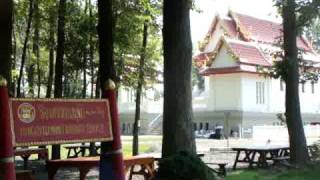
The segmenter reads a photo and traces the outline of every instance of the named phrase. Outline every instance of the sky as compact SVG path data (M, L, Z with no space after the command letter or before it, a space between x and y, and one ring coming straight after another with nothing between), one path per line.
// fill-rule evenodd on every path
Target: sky
M217 13L222 16L226 14L229 9L243 14L247 14L256 17L266 19L279 21L279 18L277 16L276 9L273 5L273 0L195 0L196 7L198 7L202 12L200 13L192 11L190 15L191 26L192 40L194 45L197 45L197 42L202 40L207 32L212 21L214 17Z

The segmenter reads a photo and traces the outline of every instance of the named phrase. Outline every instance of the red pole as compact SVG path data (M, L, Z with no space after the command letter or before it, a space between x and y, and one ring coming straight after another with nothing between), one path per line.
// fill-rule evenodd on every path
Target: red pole
M113 137L113 141L105 143L108 148L105 151L103 146L101 147L102 154L101 152L100 161L100 180L125 180L124 166L121 146L120 129L120 124L117 103L115 85L113 81L112 80L108 80L105 85L103 94L102 95L103 98L107 98L109 100L111 119Z
M9 99L8 93L7 84L6 80L0 76L0 128L1 126L0 135L0 179L9 180L14 180L16 179L15 172L14 160L12 132L10 120Z

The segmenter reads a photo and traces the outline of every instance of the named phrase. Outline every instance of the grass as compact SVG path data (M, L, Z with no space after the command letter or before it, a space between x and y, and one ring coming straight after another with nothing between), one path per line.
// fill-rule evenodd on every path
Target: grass
M320 167L318 164L317 166L313 166L305 169L297 170L282 170L278 169L258 170L249 170L237 171L232 173L227 176L226 180L319 180L320 178Z
M130 144L124 144L122 149L123 151L123 155L126 156L131 156L132 154L132 145ZM139 147L139 152L142 153L150 152L151 148L151 146L147 144L140 144Z
M132 146L131 141L128 140L128 142L122 144L122 149L124 157L125 156L131 156L132 154ZM142 153L146 153L151 151L152 149L152 148L151 144L147 143L140 143L139 148L139 152ZM66 149L62 147L66 146L68 145L62 145L61 148L61 159L66 159L67 157L67 153L68 153ZM49 157L51 160L51 146L47 146L48 150ZM29 158L32 159L37 159L37 155L33 155Z

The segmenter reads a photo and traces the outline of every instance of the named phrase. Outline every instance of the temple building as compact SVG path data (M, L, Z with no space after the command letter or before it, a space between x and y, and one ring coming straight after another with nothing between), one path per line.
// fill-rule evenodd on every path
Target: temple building
M225 134L229 134L233 132L242 137L250 137L253 125L277 125L281 123L277 118L277 114L285 112L285 83L279 79L275 79L265 75L263 69L267 69L273 65L274 61L278 60L274 54L281 51L279 44L282 34L282 24L245 15L230 11L226 17L215 16L207 34L200 46L200 53L194 57L195 63L204 79L204 89L193 98L193 104L195 120L194 125L194 129L213 129L218 126L223 126ZM307 81L300 84L299 88L302 117L304 123L309 124L320 123L320 83ZM314 67L319 66L320 60L320 56L315 51L308 39L302 36L297 36L297 45L300 50L303 61Z

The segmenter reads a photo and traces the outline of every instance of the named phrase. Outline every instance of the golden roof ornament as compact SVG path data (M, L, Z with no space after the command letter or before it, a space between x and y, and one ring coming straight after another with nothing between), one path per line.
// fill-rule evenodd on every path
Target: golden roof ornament
M104 89L107 90L112 90L116 89L116 86L113 80L109 79L105 82L104 87Z
M0 87L6 87L7 85L7 81L4 77L0 75Z

